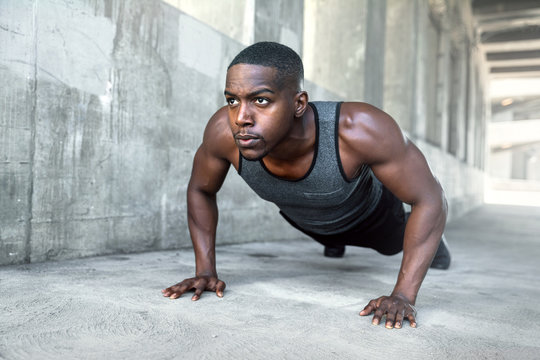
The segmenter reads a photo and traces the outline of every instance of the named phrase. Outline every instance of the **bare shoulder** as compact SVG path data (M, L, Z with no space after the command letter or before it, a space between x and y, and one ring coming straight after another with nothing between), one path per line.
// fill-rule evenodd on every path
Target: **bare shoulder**
M225 106L217 111L209 120L204 132L203 141L201 148L214 157L220 158L236 165L238 155L238 151L228 123L228 116L227 107Z
M405 147L407 142L406 138L394 119L389 115L380 109L372 105L361 102L344 102L341 107L339 123L339 131L340 149L344 152L353 155L363 164L374 164L380 162L384 162L400 153Z

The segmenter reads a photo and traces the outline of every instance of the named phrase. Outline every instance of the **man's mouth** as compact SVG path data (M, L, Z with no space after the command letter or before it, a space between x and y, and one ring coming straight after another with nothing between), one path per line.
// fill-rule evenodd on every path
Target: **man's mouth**
M242 147L251 147L255 145L260 139L258 136L249 134L238 134L234 136L238 144Z

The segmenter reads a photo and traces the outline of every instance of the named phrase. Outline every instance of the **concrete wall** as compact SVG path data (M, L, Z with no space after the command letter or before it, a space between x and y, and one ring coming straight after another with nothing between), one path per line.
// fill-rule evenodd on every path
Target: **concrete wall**
M382 106L383 100L383 85L382 80L384 72L384 42L386 5L384 1L370 0L311 0L304 3L304 38L303 57L306 77L311 80L341 97L350 100L367 101L377 106Z
M174 8L158 1L95 1L73 2L53 0L28 1L6 0L0 4L0 77L5 85L0 90L0 264L48 260L109 253L175 248L190 245L186 222L185 193L193 156L200 142L206 121L218 107L224 104L223 89L226 66L243 45ZM281 238L293 231L275 232L282 222L272 205L262 203L254 197L236 196L249 190L232 170L219 198L221 210L220 242ZM245 227L251 229L256 220L258 231L238 231Z
M186 221L185 192L193 158L208 117L225 102L222 95L226 66L237 52L252 41L271 40L287 43L304 56L307 79L305 86L312 100L363 100L381 106L395 118L427 154L430 163L446 188L454 217L478 204L481 194L481 165L469 163L464 147L457 157L447 152L447 124L439 131L436 127L449 121L443 110L449 109L448 78L444 76L449 58L434 65L432 61L450 48L442 32L430 29L431 1L415 0L410 6L396 0L350 1L345 7L341 1L269 1L256 0L212 2L181 0L86 0L78 2L63 0L5 0L0 3L0 78L5 85L0 90L0 264L53 260L103 254L176 248L190 245ZM275 206L259 200L232 170L217 199L221 208L218 243L294 238L301 235L279 218ZM465 114L481 114L481 96L475 104ZM477 147L477 131L467 138L467 146ZM475 128L460 122L461 136ZM469 116L470 125L483 122Z
M164 0L164 2L178 9L220 32L228 37L245 45L253 43L255 20L255 0L225 0L221 1L207 0Z
M450 220L481 204L483 200L483 188L486 122L485 69L483 55L476 49L471 7L469 3L461 0L417 0L411 1L387 0L385 72L384 77L384 100L383 109L395 118L408 135L424 152L433 171L441 181L448 197L450 210Z

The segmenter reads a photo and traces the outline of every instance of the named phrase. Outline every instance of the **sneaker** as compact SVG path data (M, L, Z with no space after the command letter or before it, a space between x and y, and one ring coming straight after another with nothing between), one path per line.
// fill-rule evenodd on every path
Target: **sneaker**
M449 268L451 261L451 257L450 253L448 249L448 245L445 239L444 235L443 235L440 243L436 253L430 267L433 268L445 270Z
M345 246L339 246L333 247L325 246L324 252L324 256L326 257L337 258L341 258L344 256L345 250Z

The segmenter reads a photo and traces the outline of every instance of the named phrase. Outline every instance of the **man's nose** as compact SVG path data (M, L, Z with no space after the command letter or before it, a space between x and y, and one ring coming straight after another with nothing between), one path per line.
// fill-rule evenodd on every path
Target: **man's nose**
M241 104L236 118L236 124L239 126L248 126L253 125L253 118L252 113L249 107L249 104Z

